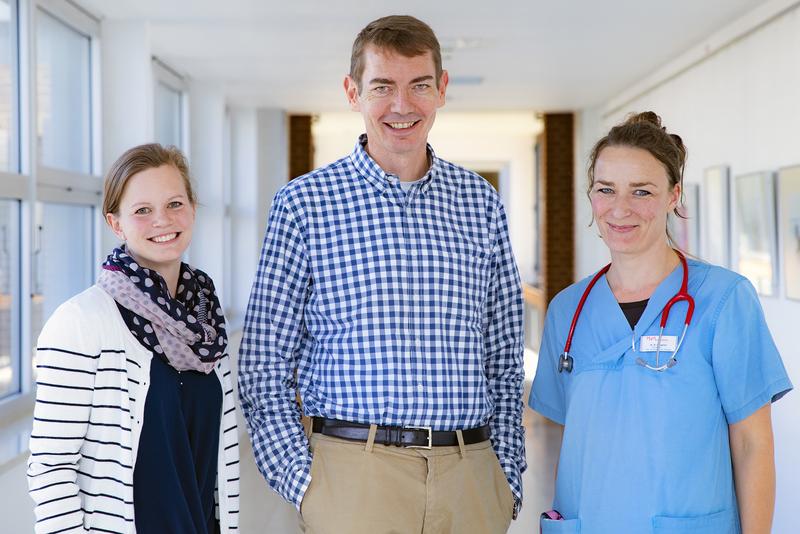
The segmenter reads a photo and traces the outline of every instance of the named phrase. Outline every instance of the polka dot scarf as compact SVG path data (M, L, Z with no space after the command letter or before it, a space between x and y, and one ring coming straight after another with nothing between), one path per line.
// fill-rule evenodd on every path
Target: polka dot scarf
M224 355L227 345L227 340L223 312L215 292L212 280L203 272L182 264L175 298L170 297L164 279L155 271L139 266L123 247L114 249L103 265L97 284L115 299L117 303L134 314L126 321L132 333L142 345L149 349L179 371L193 370L208 374L213 370L216 361Z

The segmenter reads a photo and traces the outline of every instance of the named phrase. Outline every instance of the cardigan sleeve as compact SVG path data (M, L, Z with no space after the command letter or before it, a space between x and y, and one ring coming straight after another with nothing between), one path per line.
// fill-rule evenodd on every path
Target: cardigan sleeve
M93 323L82 308L69 300L58 308L44 326L36 347L37 388L27 473L29 492L35 502L36 534L60 532L84 532L84 512L77 478L80 453L87 431L94 390L94 381L101 349L97 331L98 325Z

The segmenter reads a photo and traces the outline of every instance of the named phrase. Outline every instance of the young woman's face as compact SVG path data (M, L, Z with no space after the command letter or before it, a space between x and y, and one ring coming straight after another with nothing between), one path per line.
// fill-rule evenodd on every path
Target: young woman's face
M592 210L602 238L613 254L637 254L663 245L666 241L667 216L676 206L680 197L680 185L671 186L664 166L646 150L624 146L610 146L601 150L596 160L593 185L590 194Z
M118 238L124 241L130 254L141 266L163 272L168 268L180 264L181 259L191 240L195 214L195 206L190 203L181 173L173 165L164 165L137 173L129 178L125 186L117 214L106 214L107 221Z

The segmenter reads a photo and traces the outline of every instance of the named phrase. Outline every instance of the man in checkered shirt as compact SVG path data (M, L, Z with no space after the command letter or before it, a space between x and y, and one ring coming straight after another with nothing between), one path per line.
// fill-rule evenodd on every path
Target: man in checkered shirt
M505 533L521 502L521 473L526 468L521 420L522 402L523 305L519 277L509 241L506 216L497 192L478 175L438 158L426 141L437 109L444 104L449 74L442 70L439 44L431 28L413 17L391 16L376 20L362 30L353 44L350 73L343 82L350 107L363 115L366 130L350 155L286 184L275 196L247 314L239 361L241 399L258 466L270 486L300 511L301 531L312 533ZM309 440L301 424L298 391L304 413L312 418L313 430Z

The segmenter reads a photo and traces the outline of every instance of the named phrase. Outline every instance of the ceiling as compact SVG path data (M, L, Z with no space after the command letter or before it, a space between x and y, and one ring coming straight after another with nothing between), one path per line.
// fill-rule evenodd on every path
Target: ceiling
M410 0L403 3L345 0L275 2L271 0L72 0L100 18L147 21L150 27L153 54L190 79L222 83L230 104L278 107L295 112L337 111L347 109L341 82L349 67L350 46L357 32L372 19L392 13L414 15L432 25L445 51L444 65L454 82L448 89L448 109L489 111L530 109L540 111L579 109L601 103L766 0L681 0L659 1L631 0L511 0L494 2L469 0Z

